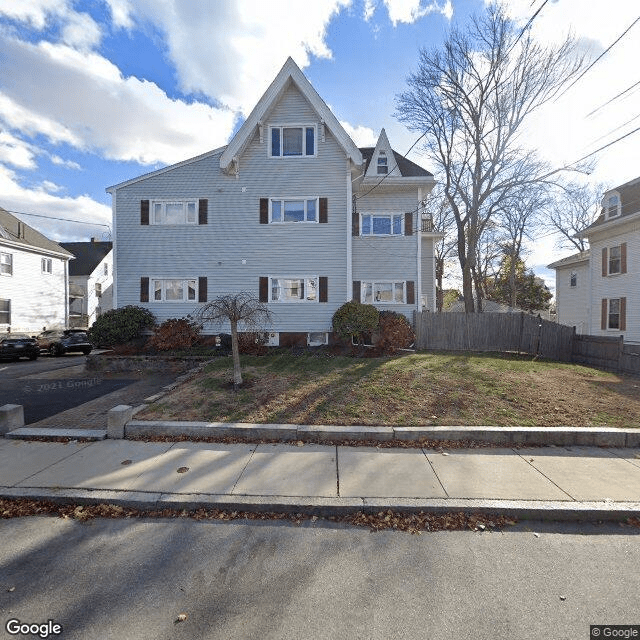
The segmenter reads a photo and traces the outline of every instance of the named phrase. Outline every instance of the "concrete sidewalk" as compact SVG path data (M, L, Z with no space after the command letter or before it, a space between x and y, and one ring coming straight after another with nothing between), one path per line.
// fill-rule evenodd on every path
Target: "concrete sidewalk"
M305 444L231 444L192 442L147 442L124 440L60 443L0 439L0 496L91 503L110 503L146 509L207 507L243 511L272 511L330 515L365 510L386 509L435 512L458 511L503 514L522 518L571 519L622 519L640 515L640 449L575 447L452 449L446 451Z

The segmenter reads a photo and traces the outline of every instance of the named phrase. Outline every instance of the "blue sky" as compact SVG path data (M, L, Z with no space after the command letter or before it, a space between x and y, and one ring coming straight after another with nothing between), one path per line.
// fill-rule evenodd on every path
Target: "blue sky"
M237 0L0 0L0 207L25 214L23 220L57 241L109 238L111 203L105 187L226 144L288 57L292 56L359 146L372 145L383 126L394 148L404 154L417 137L394 119L396 94L404 90L406 77L416 66L420 47L438 46L452 23L464 23L472 13L482 11L486 0L336 0L290 1ZM586 114L640 78L633 73L640 39L640 23L565 96L533 121L523 139L557 165L575 160L639 125L628 120L640 113L640 90L590 116ZM534 35L544 42L555 42L570 30L593 58L604 51L640 14L635 0L612 0L602 3L573 0L549 0L533 24ZM638 141L633 136L598 155L598 167L589 180L614 186L638 177ZM545 264L570 252L555 247L555 237L546 236L530 246L528 263L551 282ZM506 7L523 25L544 0L508 0ZM410 157L430 170L429 162L415 150Z

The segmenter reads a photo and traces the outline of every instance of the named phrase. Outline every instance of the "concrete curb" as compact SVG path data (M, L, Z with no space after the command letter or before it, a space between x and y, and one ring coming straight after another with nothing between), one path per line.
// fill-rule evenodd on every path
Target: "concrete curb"
M475 441L507 446L517 445L594 446L628 448L640 447L640 429L573 427L507 427L475 426L391 427L241 423L130 420L125 427L125 437L176 437L185 436L206 438L239 437L281 440L285 441L300 440L350 440L411 441L423 439L438 441Z
M329 498L302 496L297 497L281 496L239 496L207 494L188 494L103 490L32 488L5 488L0 488L0 497L14 499L46 500L59 504L75 504L82 505L109 504L143 510L192 510L203 508L229 511L266 512L323 516L343 516L359 512L375 513L388 510L396 512L442 514L454 512L462 512L468 514L511 516L523 520L581 521L622 521L632 517L640 517L640 502L587 502L457 499L366 498Z

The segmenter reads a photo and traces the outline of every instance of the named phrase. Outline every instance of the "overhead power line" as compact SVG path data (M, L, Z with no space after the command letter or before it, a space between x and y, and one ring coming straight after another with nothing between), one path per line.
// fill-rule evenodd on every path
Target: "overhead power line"
M632 85L615 96L589 113L584 117L590 117L598 111L624 95L634 88L640 85L640 80Z
M102 226L106 227L110 230L111 229L110 225L104 223L100 223L90 222L82 220L77 220L65 218L55 217L42 214L29 213L20 211L6 210L8 212L14 214L29 216L39 217L44 218L51 220L71 222L80 224L98 226Z
M586 155L567 166L570 167L577 164L590 157L611 146L630 136L640 130L640 126L613 141Z
M555 98L554 102L561 98L564 94L572 88L584 75L618 43L630 30L636 23L640 21L640 16L638 16L630 26L598 57L564 90L560 95Z

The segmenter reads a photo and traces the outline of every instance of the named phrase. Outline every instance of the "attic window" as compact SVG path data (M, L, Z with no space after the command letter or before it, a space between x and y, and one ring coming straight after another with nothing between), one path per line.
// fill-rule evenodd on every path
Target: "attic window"
M11 276L13 273L13 267L12 254L6 253L0 253L0 275L4 275Z
M615 193L610 195L606 199L606 217L611 218L619 216L621 213L621 203L620 198L618 194Z
M42 258L41 261L41 269L42 273L51 274L52 272L52 259L50 258Z
M270 153L271 157L290 157L315 156L315 126L280 126L278 127L271 127L271 144Z
M570 275L570 287L576 287L577 285L577 274L574 270Z
M377 163L377 174L382 175L388 173L388 164L386 154L384 151L380 151L378 156Z

